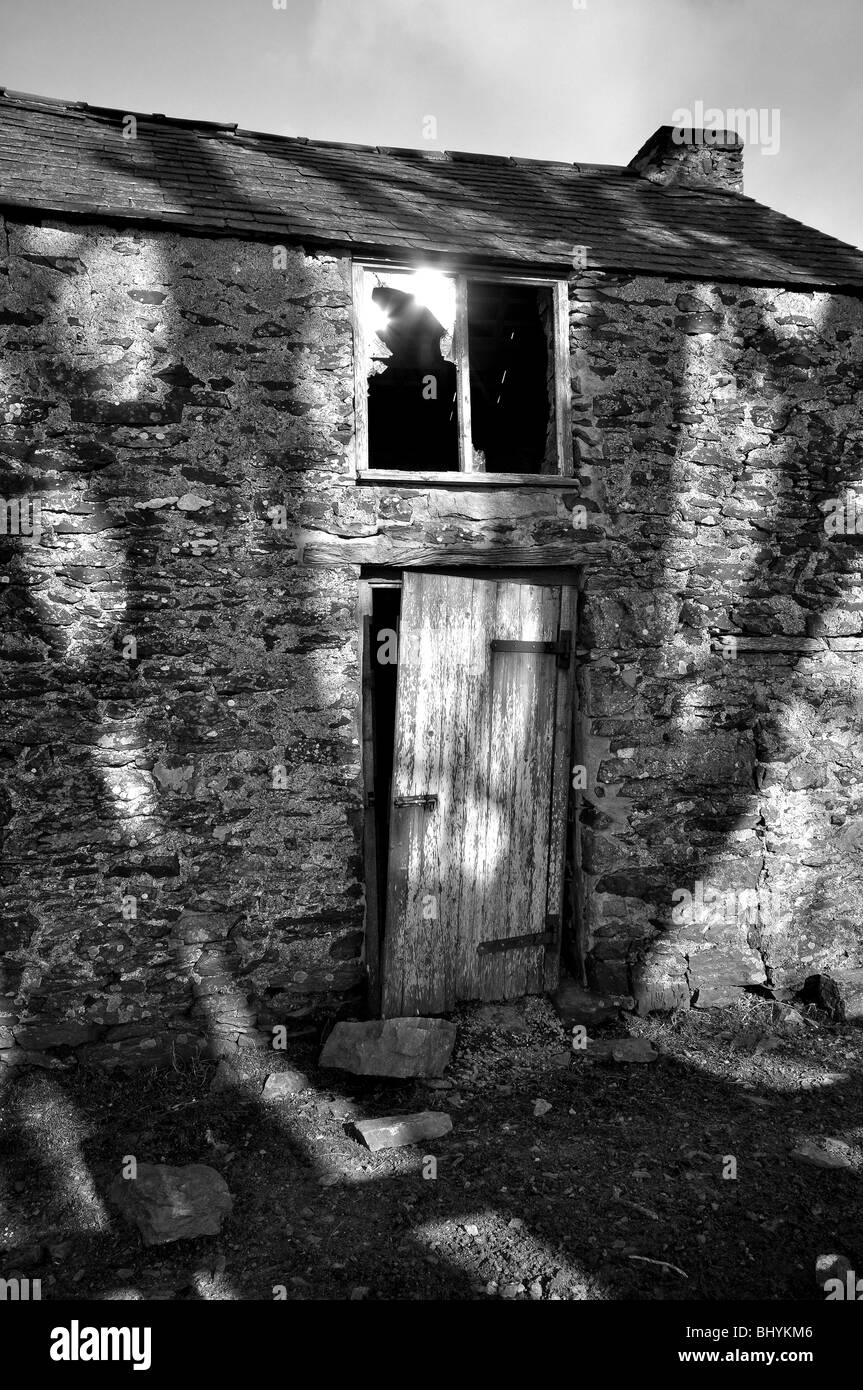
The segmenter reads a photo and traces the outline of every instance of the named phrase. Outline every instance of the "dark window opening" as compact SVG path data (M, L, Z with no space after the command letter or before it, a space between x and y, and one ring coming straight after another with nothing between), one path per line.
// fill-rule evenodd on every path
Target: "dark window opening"
M547 287L469 281L467 287L468 351L471 410L471 436L474 453L474 468L489 472L515 472L558 473L555 407L553 292Z
M367 299L368 405L369 467L418 471L459 470L459 438L456 365L451 361L453 324L440 321L447 317L446 308L436 304L437 312L414 293L411 275L391 275L371 277L377 281Z
M376 839L379 916L382 936L385 925L387 874L389 855L389 821L394 763L397 677L397 649L402 591L398 588L373 587L371 633L372 703L374 806Z

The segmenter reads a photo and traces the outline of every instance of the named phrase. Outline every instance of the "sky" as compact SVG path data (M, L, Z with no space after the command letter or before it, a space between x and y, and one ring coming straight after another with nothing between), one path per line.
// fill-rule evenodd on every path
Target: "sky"
M656 127L698 108L750 112L745 160L745 193L856 246L863 246L863 179L861 175L863 108L863 0L0 0L0 83L8 88L135 111L237 123L247 129L359 143L467 150L561 160L626 164Z

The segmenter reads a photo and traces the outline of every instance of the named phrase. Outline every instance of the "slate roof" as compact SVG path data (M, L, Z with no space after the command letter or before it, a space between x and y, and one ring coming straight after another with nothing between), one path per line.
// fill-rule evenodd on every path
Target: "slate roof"
M863 289L863 253L739 194L700 187L660 187L627 167L572 164L466 153L363 146L275 136L224 125L136 113L137 139L122 138L125 112L0 90L0 206L78 217L178 227L205 233L347 248L361 255L392 253L544 268L571 266L574 246L585 246L587 266L725 281Z

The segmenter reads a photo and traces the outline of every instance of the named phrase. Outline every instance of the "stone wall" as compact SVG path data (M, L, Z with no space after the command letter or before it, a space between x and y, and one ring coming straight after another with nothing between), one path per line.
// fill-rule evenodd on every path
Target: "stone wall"
M591 649L581 673L585 762L591 772L580 818L585 891L584 954L592 983L635 994L642 1008L727 1001L747 985L797 986L811 972L862 962L863 794L857 751L863 727L863 569L857 535L830 535L824 527L826 503L863 478L863 310L858 299L823 294L600 276L582 276L573 301L574 426L581 443L581 468L612 547L607 563L588 570L580 641ZM708 909L699 905L711 889L720 896ZM686 923L683 890L693 896Z
M81 1061L146 1065L205 1042L218 1049L358 996L363 982L355 587L348 573L311 575L297 566L296 525L348 466L353 404L349 269L344 261L242 242L83 227L0 225L0 494L38 499L40 543L3 536L2 870L4 889L0 1047L7 1062L57 1047L76 1048Z
M854 537L828 537L819 505L861 474L860 404L861 304L847 297L585 274L573 285L571 333L577 473L571 487L506 490L355 485L350 275L346 260L240 241L72 225L34 226L0 223L0 495L38 500L39 538L1 537L4 664L0 1054L7 1062L49 1052L96 1064L145 1065L203 1045L214 1051L262 1041L270 1027L361 1004L363 907L357 596L359 565L445 561L580 565L583 577L578 745L589 778L578 809L584 910L575 952L594 984L635 993L642 1008L725 998L749 983L792 984L826 964L863 962L857 921L863 817L854 759L863 703L857 648L863 645L863 592ZM672 921L674 892L700 883L727 893L755 890L756 908L707 931Z

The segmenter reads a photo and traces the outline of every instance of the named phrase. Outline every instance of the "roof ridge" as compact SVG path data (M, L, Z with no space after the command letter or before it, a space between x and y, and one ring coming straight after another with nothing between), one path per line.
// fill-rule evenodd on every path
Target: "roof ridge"
M285 135L270 131L260 131L243 128L237 122L225 122L139 111L29 93L0 86L0 104L8 103L30 109L47 108L67 117L87 116L109 120L113 118L120 124L131 115L138 122L208 132L228 133L240 139L247 138L308 145L318 148L376 153L389 156L426 159L433 163L448 160L519 166L555 167L582 172L599 170L641 177L625 165L606 164L589 161L567 161L530 156L502 155L476 151L406 147L331 140L314 137Z
M136 121L183 128L236 133L237 123L207 121L203 119L182 117L170 117L162 113L151 113L91 104L85 101L46 97L37 94L21 92L0 86L0 105L7 104L30 110L40 110L45 108L59 115L75 118L88 116L98 119L116 118L119 125L131 115Z

